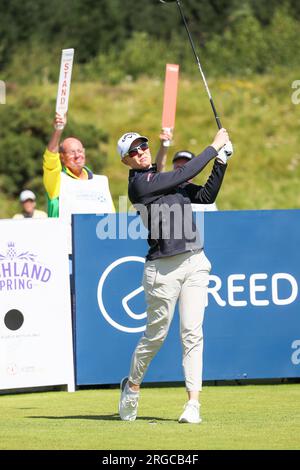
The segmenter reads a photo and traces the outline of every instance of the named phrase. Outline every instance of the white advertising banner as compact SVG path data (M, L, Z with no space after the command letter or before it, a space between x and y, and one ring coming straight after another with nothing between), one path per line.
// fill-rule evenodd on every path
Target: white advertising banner
M0 389L9 389L44 386L60 385L67 384L69 391L74 391L74 374L70 288L66 228L58 219L25 219L21 220L0 220Z

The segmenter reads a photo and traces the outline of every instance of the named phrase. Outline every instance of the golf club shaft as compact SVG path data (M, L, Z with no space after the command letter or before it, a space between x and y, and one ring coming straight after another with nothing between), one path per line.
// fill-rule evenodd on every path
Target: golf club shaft
M221 122L215 107L209 88L198 56L196 52L195 46L185 18L182 7L180 1L181 0L176 0L186 31L188 35L191 46L197 63L199 69L206 89L210 102L215 118L218 128L221 129L222 127Z

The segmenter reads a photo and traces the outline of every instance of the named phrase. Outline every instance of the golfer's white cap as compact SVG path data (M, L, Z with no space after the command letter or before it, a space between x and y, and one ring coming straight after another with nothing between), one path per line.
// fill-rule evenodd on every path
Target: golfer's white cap
M137 139L141 139L146 142L148 142L148 138L139 134L135 132L128 132L123 135L118 141L117 150L122 159L125 157L129 150L133 141Z
M36 197L34 193L30 190L25 190L21 192L19 198L21 202L26 202L24 201L30 200L35 201L36 199Z

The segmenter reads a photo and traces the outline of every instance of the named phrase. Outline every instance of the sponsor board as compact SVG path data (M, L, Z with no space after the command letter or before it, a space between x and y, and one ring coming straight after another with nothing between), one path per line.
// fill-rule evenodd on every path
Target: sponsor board
M204 324L204 380L226 380L250 378L300 377L300 342L296 333L300 328L299 301L300 257L298 246L300 235L300 210L287 211L236 211L205 213L205 252L212 264ZM133 231L127 230L127 236L104 238L99 228L106 216L75 215L74 219L76 315L77 384L116 383L128 373L131 356L139 338L146 329L146 308L143 288L141 284L147 244L143 233L140 238L129 236ZM167 340L153 361L145 377L145 381L183 381L178 311L176 310ZM124 223L124 215L118 213L115 223L117 235L119 226ZM138 222L138 216L127 217L128 227Z

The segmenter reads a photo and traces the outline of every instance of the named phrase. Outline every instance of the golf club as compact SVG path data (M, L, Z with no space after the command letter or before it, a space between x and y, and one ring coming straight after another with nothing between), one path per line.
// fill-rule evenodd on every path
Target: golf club
M177 3L187 34L197 63L199 69L206 89L210 102L214 115L218 128L221 129L222 127L221 122L215 107L205 76L198 56L196 52L195 46L185 18L182 7L180 1L181 0L158 0L162 3Z

